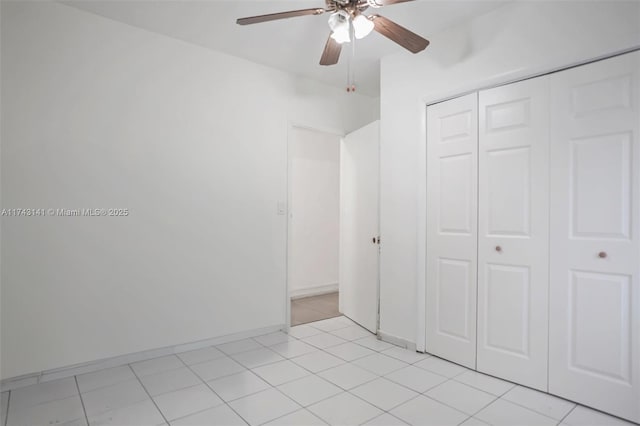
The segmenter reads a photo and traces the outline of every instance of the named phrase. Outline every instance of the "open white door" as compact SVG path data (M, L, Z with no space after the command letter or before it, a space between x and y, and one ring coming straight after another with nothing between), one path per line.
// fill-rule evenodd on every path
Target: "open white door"
M379 291L378 287L379 273L379 122L376 121L346 136L341 143L340 226L339 280L340 296L340 312L373 333L377 332L378 305Z

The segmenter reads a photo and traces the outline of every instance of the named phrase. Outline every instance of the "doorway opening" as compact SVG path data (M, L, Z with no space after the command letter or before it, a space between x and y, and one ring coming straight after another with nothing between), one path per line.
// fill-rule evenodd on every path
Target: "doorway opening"
M339 292L335 291L327 294L304 297L296 299L291 298L291 326L294 326L336 317L343 315L339 311Z
M290 131L288 161L289 165L288 266L288 279L291 326L327 319L342 315L339 310L339 290L338 277L339 271L340 175L340 149L341 135L302 127L292 127Z
M288 201L287 323L293 326L343 315L374 334L378 332L379 312L379 255L380 251L379 214L379 122L375 121L344 136L329 132L294 126L290 128L288 152Z

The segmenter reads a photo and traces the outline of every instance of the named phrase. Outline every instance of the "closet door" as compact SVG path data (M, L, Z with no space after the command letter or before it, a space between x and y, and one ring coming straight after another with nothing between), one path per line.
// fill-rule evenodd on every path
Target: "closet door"
M476 93L431 106L427 108L427 284L426 294L427 298L426 351L471 368L475 368L476 356L476 288L477 248L477 95Z
M477 366L480 371L541 390L547 391L548 319L548 211L549 172L548 168L549 142L548 78L541 77L480 92L479 98L479 204L478 281L478 337Z
M557 73L551 77L551 252L549 392L640 423L640 132L640 53L636 52Z

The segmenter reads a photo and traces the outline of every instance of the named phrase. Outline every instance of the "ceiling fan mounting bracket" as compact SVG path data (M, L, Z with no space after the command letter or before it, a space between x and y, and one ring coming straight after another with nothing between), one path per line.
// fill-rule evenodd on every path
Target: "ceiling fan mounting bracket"
M370 6L370 2L374 2L377 0L326 0L327 7L326 12L334 12L339 10L343 10L350 14L353 17L362 12L366 10Z

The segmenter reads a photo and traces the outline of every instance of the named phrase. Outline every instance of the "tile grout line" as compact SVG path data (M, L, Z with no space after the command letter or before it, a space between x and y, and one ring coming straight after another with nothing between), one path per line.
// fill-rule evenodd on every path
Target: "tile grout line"
M90 393L119 385L126 382L131 381L138 379L134 374L134 378L127 378L119 381L104 385L101 385L95 388L89 390L83 393ZM178 370L183 367L179 367L177 368L173 368L144 376L142 377L150 377ZM108 370L115 368L124 368L131 369L130 365L126 364L125 365L98 370L94 372L86 373L81 374L91 374ZM212 361L219 358L215 358L213 359L204 361L192 365L198 365L202 363ZM170 356L173 355L166 355L158 358ZM163 392L162 394L171 392ZM148 360L146 360L139 362L144 362ZM150 360L157 359L157 358L154 358ZM155 396L162 395L159 394Z
M174 354L163 355L158 357L153 358L156 359L161 358L169 356L177 356L181 363L186 366L188 370L195 374L195 376L199 378L206 385L210 388L207 382L204 380L191 369L191 366L187 365L178 355L179 354L174 353ZM315 377L322 378L317 374L330 369L338 366L329 367L320 371L316 372L311 371L304 367L296 363L293 359L298 357L305 356L303 354L296 357L288 358L284 358L281 360L287 360L291 361L295 364L300 366L303 369L309 371L311 374L317 376ZM140 383L147 394L155 404L155 402L142 382L139 376L133 370L134 378ZM312 345L314 349L314 353L315 352L321 351L328 355L333 357L334 355L331 354L325 350L337 345L330 346L326 348L319 348ZM265 348L273 351L270 346L260 343L262 342L257 341L255 337L251 337L253 338L248 338L256 341L259 346L263 349ZM382 353L384 350L378 350L364 347L368 350L372 351L371 355L375 355L375 353ZM233 355L227 354L228 353L221 352L222 355L231 359L233 359ZM290 341L298 341L302 340L289 335L287 336L294 340L287 340ZM77 379L77 377L74 377L78 391L79 395L81 396ZM255 373L252 368L247 368L246 366L242 366L247 369L243 371L251 371L252 374L256 374ZM349 389L343 389L339 386L335 386L342 391L351 393ZM384 377L375 373L372 373L376 375L371 381L376 380L377 378ZM347 364L352 362L341 359L343 363L339 365ZM320 333L328 334L332 334L331 332L327 332L322 330L319 330ZM200 362L202 363L212 361L219 358L215 358L211 360L207 360ZM397 360L406 364L405 366L412 365L409 363L407 363L401 360ZM85 417L87 417L86 413L86 409L83 402L83 408L85 412ZM166 419L162 413L156 405L156 407L164 418ZM131 370L132 366L130 364L126 366ZM167 371L162 371L155 374L162 374ZM272 387L276 387L267 382L268 386ZM356 343L353 341L348 341L344 343ZM228 405L227 401L221 400L227 405ZM99 389L103 388L110 387L108 386L103 386ZM298 378L291 381L298 380L302 378ZM211 346L212 348L217 349L215 346ZM212 390L217 396L217 393L212 389ZM272 346L277 345L278 343L271 345ZM170 369L169 372L176 369ZM285 343L288 341L280 342L281 343ZM321 378L325 381L327 379ZM361 358L363 357L358 357L357 359ZM235 355L242 353L240 352ZM280 385L285 384L284 382ZM339 344L344 344L343 342ZM184 352L189 352L188 350ZM198 363L194 365L201 364ZM258 368L257 366L253 368ZM97 388L93 390L98 390ZM228 375L223 377L230 376ZM357 385L359 386L363 384ZM190 415L195 413L191 413ZM242 351L247 352L249 351ZM11 395L11 393L8 394ZM357 340L359 339L354 339ZM358 345L361 346L363 345ZM364 382L367 383L369 382Z
M453 379L453 377L448 377L430 370L420 367L416 366L415 364L422 361L417 361L414 363L408 363L404 361L400 360L396 358L391 358L404 363L408 365L395 369L383 375L379 375L379 377L384 378L403 387L419 394L422 394ZM445 378L446 380L430 388L423 392L417 391L403 384L386 377L389 375L395 373L401 370L411 366L412 366L426 372ZM374 374L377 374L369 370L364 369ZM365 368L355 365L360 368ZM381 354L383 352L378 352ZM463 373L457 374L459 375ZM388 355L385 356L389 357Z
M328 426L330 426L331 425L324 420L324 419L307 409L306 407L302 406L302 409L297 410L283 415L276 418L260 424L260 426L268 424L268 423L276 421L281 419L292 414L296 413L300 411L306 411L310 413L310 414L318 419L323 423Z
M448 382L454 381L452 377L447 380L433 387L422 393L418 393L417 397L410 399L412 400L418 398L419 396L423 396L439 404L443 405L468 417L464 420L460 424L467 420L473 416L460 410L460 409L438 400L426 394L428 392L438 387L443 385ZM494 398L487 406L494 402L498 398ZM404 403L411 401L409 400ZM401 403L397 406L402 405ZM484 409L485 407L481 408ZM393 407L396 408L398 407Z
M300 380L307 378L311 376L315 376L335 386L344 392L349 392L349 390L345 389L323 377L318 374L333 368L336 368L349 363L350 362L345 362L342 364L325 369L315 373L301 365L298 364L292 361L292 358L284 358L286 359L276 362L291 361L296 366L301 368L309 372L311 374L304 376L295 378L281 383L277 385L273 385L257 373L254 369L273 364L273 363L263 365L252 368L245 367L245 371L251 372L253 374L272 388L275 388L281 392L278 387ZM263 389L258 391L224 402L233 402L248 396L254 395L264 391L268 389ZM244 371L241 371L206 381L204 379L203 381L208 384L209 381L214 381L222 378L226 378L236 374L240 374ZM368 383L380 377L377 377L362 384ZM318 401L319 402L323 401L331 397L331 396ZM316 348L318 352L319 351L323 351L322 349ZM285 394L286 397L291 399L291 398ZM303 408L307 408L299 404ZM308 354L303 354L303 356Z
M393 407L389 410L381 410L385 413L393 416L396 417L395 415L390 412L390 411L395 409L418 398L423 395L419 393L415 396ZM400 420L406 423L404 420L398 417ZM366 402L372 405L373 405L367 401L364 402ZM374 405L376 408L380 408L378 407Z
M91 393L97 391L102 390L120 385L127 382L131 382L138 379L136 377L124 380L104 386L85 392L85 394ZM137 404L143 401L138 401L131 403L127 403L123 405L116 408L111 408L105 411L102 411L96 414L101 415L111 411L123 409ZM55 402L71 398L74 396L68 396L63 398L55 399L46 402ZM78 386L78 391L80 396L83 407L83 410L85 407L82 398L82 393L80 392ZM55 380L62 380L77 376L70 376L60 379ZM77 384L77 377L76 382ZM85 413L86 415L86 408Z
M281 394L302 409L307 409L303 405L299 403L292 398L287 395L283 392L276 386L272 386L273 389ZM301 409L297 409L295 410L290 412L276 418L268 420L267 421L260 424L261 425L271 422L275 420L286 416L295 412L299 411Z
M352 362L363 358L377 354L382 354L382 351L377 351L370 348L366 348L375 352L375 353L363 356L364 357L357 358L351 361L346 361L342 364L335 366L319 371L315 373L301 365L296 363L292 359L296 357L288 358L287 359L302 368L308 371L312 374L336 386L346 392L351 394L351 390L361 386L372 382L385 376L383 376L371 371L367 369L354 364ZM318 374L324 372L333 368L337 368L347 364L350 364L355 367L359 368L369 373L376 375L373 379L369 380L357 385L350 389L346 389L338 385L323 377ZM319 348L314 346L318 351L322 351L329 355L341 359L325 350L327 349L344 344L343 342L339 344L335 345L324 348ZM408 365L399 368L386 374L390 374L403 368L405 368L410 365L413 365L400 360L398 360L387 355L386 356L393 359L404 363ZM277 386L281 386L303 378L303 377L295 379L280 384ZM398 383L398 384L414 392L414 390L402 385ZM313 404L321 402L328 398L319 401ZM386 379L394 383L391 379ZM355 341L347 341L350 342L355 343ZM330 334L328 331L324 333ZM357 397L357 395L352 394L352 395ZM365 346L359 345L363 347ZM302 356L307 354L303 354Z
M498 398L504 401L525 409L534 413L558 422L557 424L561 423L562 421L540 412L530 407L528 407L518 402L503 398L509 391L508 391ZM567 415L575 409L580 404L574 403L574 405ZM556 397L553 395L547 394L543 392L540 392L546 395ZM567 416L565 415L562 419L563 419Z
M407 389L417 393L418 395L403 402L385 412L391 415L394 415L390 411L404 404L421 396L423 396L437 403L441 404L469 417L459 424L461 424L473 417L477 413L493 403L501 397L456 381L455 378L465 373L463 372L451 377L447 377L435 372L415 366L414 364L409 364L409 365L439 376L448 379L430 388L423 392L416 391L401 383L398 383L384 376L380 376L377 378L383 378ZM493 400L471 415L462 411L459 409L436 399L426 394L426 393L451 381L470 387L475 390L482 392L495 398ZM370 381L357 386L358 387L371 382ZM400 370L400 369L388 373L387 375ZM416 361L417 363L422 361Z
M34 383L4 390L2 393L9 392L34 385L76 376L95 373L106 370L121 367L127 367L131 362L127 363L117 364L105 366L97 370L84 371L74 375L64 376L55 379L42 382L39 379L43 372L33 374L38 376L38 381ZM252 336L217 344L218 345L211 345L195 349L184 350L180 352L173 352L155 356L132 362L134 363L143 362L165 357L198 350L210 348L216 348L219 346L229 343L237 342L241 340L254 339L261 336ZM270 334L280 332L296 340L300 340L302 339L292 335L281 330L277 330L266 334ZM328 332L312 327L315 330L326 333ZM309 324L300 324L304 326ZM102 388L108 386L100 386ZM228 356L224 351L223 353ZM294 329L294 326L290 327ZM166 349L165 347L160 349ZM2 421L0 418L0 424ZM267 346L262 344L261 344L263 346ZM92 390L97 390L98 388Z
M579 406L581 405L579 404L575 404L573 408L567 412L565 416L563 416L561 420L558 423L558 425L563 423L566 418Z
M204 380L191 369L191 366L187 365L178 355L178 358L183 365L189 370L197 376L195 377L199 377L202 382L213 391L213 393L217 395L217 393L212 389L211 388L208 383ZM339 366L335 366L327 368L317 372L313 372L302 366L299 367L310 372L310 374L315 376L324 380L327 380L323 378L317 374L327 370ZM323 352L327 355L332 356L334 356L325 350L330 348L334 346L331 346L326 348L322 348L314 347L315 351L314 352L322 351ZM374 378L370 380L371 381L375 380L379 378L384 378L384 376L378 374L373 372L370 372L376 376ZM270 347L259 342L256 342L259 344L260 348L265 348L270 349ZM400 368L406 368L404 367L408 366L412 364L401 360L397 360L403 363L405 366ZM371 355L375 355L375 353L382 353L383 351L373 349ZM351 393L349 389L344 389L339 386L336 387L340 390L346 392ZM255 373L252 368L246 368L246 366L244 371L250 371L252 374L256 374ZM134 377L140 382L142 382L139 376L134 372ZM142 385L149 397L151 397L143 383ZM229 355L225 353L224 356L233 359L232 356ZM344 365L352 362L346 361L339 365ZM291 360L297 357L292 357L294 358L286 358L282 360ZM274 386L267 382L268 386L277 388L277 386ZM229 405L228 402L225 401L221 399L224 404ZM300 340L292 336L289 336L295 339L291 341L293 341ZM172 355L167 355L170 356L176 356L179 354L170 354ZM76 384L79 391L78 383L76 377ZM360 386L369 382L368 380L368 382L362 383L357 386ZM218 358L214 358L213 360L203 361L204 362L212 361ZM297 378L297 379L290 380L293 381L301 379L302 378ZM159 372L155 374L161 374L165 372L163 372ZM131 365L128 365L129 368L132 369ZM176 370L174 369L169 369L171 370L167 370L167 371ZM390 374L394 371L392 371L387 374ZM293 363L297 365L294 360ZM188 415L191 415L196 413L192 413ZM254 338L250 338L254 340L256 339ZM224 377L231 376L229 375L228 375ZM300 355L298 357L302 356L304 355ZM287 383L291 382L289 381L285 383ZM157 405L155 406L159 409ZM283 343L287 343L285 342L280 342ZM276 390L280 391L282 393L279 389ZM156 358L160 358L162 357L158 357ZM346 360L342 360L340 361L344 361ZM260 367L256 367L254 368L258 368ZM284 384L284 383L280 384L280 385ZM289 397L286 398L290 399ZM160 413L162 414L161 410ZM243 351L246 352L248 351ZM420 361L415 361L418 362ZM86 409L85 412L86 414ZM163 417L164 419L164 414Z
M255 391L251 391L251 392L245 395L233 398L234 399L225 400L216 393L214 389L209 386L207 387L209 387L222 399L225 404L229 405L229 404L245 397L251 396L269 389L270 388L266 388ZM253 372L250 370L245 370L255 375L259 378L264 381L263 379L262 379ZM272 385L265 381L266 384L270 387L274 387ZM231 376L223 376L227 378ZM204 382L204 383L208 385L208 382ZM241 374L242 372L238 373L235 374ZM214 381L216 380L212 380L210 381Z
M354 389L384 377L364 368L354 365L355 366L377 376L372 379L357 385L350 389L345 389L338 385L312 372L312 375L315 375L320 378L329 382L335 386L343 390L343 392L348 394L383 412L382 414L373 417L366 420L362 424L374 419L385 413L392 415L394 417L388 410L385 410L375 405L350 391ZM313 405L315 405L341 394L342 393L340 393L333 395L315 402L306 407L302 407L305 409ZM399 406L421 395L419 392L415 397L414 397L397 405ZM330 355L332 355L323 349L318 348L322 351ZM329 369L339 367L344 364L329 368ZM406 367L402 367L387 374L389 374L400 369ZM277 386L279 386L291 382L287 382ZM310 412L318 417L316 414L309 410ZM347 362L346 364L350 364L352 362ZM327 371L327 369L320 371ZM282 392L279 388L278 391ZM322 417L321 420L325 421ZM396 408L397 406L392 408Z
M477 410L473 414L469 414L460 410L460 409L452 406L444 402L438 400L426 394L428 392L450 381L454 381L455 382L463 385L468 386L463 383L458 382L454 380L455 376L440 384L435 386L431 389L422 394L426 397L434 401L449 407L458 411L466 415L470 416L461 423L466 422L470 418L472 418L481 411L494 403L501 398L501 396L497 396L493 394L474 388L473 389L487 394L493 397L491 401Z
M160 409L156 402L151 395L144 384L143 383L140 378L132 367L129 363L128 366L136 378L138 382L142 387L143 389L162 417L167 425L171 425L170 424L168 420L164 414ZM180 358L176 356L176 358L180 359Z
M77 376L73 376L81 403L86 422L87 422L87 426L89 426L88 413L87 415L86 409L82 395L82 393L80 392Z
M274 388L285 396L293 401L305 410L311 412L315 416L322 420L326 424L331 425L325 419L314 413L308 408L342 394L346 393L361 400L366 403L380 410L380 408L363 399L347 390L323 378L324 377L316 376L320 378L327 381L340 389L342 392L323 398L306 406L304 406L291 398L277 387L292 382L296 380L286 382L274 387ZM368 383L379 378L377 377L365 383ZM290 413L284 415L277 418L278 419L290 414ZM366 422L379 416L376 416L372 418L365 421ZM385 413L387 411L381 410ZM316 375L313 372L312 375ZM303 378L299 378L298 380ZM361 385L355 386L357 387ZM273 419L272 421L277 419Z
M223 400L223 404L218 405L213 407L209 407L204 409L193 412L177 418L173 420L175 422L179 420L182 420L188 417L203 413L212 409L217 408L224 406L228 407L230 409L236 414L237 414L242 421L248 426L249 426L249 423L232 408L227 402Z
M224 373L224 374L207 380L202 377L198 373L191 369L191 366L187 366L188 369L195 374L197 378L198 378L204 383L206 383L210 381L215 381L219 379L227 378L241 373L244 371L248 371L251 370L247 368L242 365L243 364L237 363L234 359L230 359L235 362L241 367L243 368L243 370L230 373ZM223 359L224 358L218 358L211 361L215 361ZM174 391L168 391L170 392L166 392L164 393L169 393ZM192 386L189 386L186 388L190 387L194 387ZM198 385L193 385L196 386Z
M466 371L463 372L450 377L443 376L439 373L420 367L415 367L420 369L443 377L447 379L443 382L421 393L414 390L406 386L401 383L398 383L386 377L386 375L377 375L378 374L369 370L365 369L364 370L376 375L375 378L362 383L350 389L345 389L339 386L334 383L329 381L331 383L341 389L345 392L364 401L365 402L383 411L383 412L393 416L390 412L390 410L383 410L381 408L374 405L355 394L351 392L354 389L372 382L378 379L383 378L392 382L404 388L417 393L415 397L408 400L399 404L391 409L391 410L397 408L397 407L414 399L421 395L426 397L433 401L448 407L464 415L468 416L463 422L471 418L475 418L476 414L503 397L507 393L511 390L517 385L515 384L509 389L503 392L499 395L496 395L483 389L478 388L462 382L457 381L456 378L469 371L474 372L477 371L463 367ZM440 386L451 381L453 381L464 386L470 387L472 389L489 395L493 398L489 403L482 407L473 414L471 415L462 411L459 409L448 404L438 400L426 394L427 392ZM285 359L295 363L295 364L308 371L312 374L324 380L328 380L318 374L330 369L339 367L346 364L351 364L359 368L363 368L351 363L352 362L365 357L374 355L376 353L381 354L401 362L408 364L405 366L387 373L387 375L409 366L415 366L415 364L423 360L416 361L413 363L409 363L405 361L395 358L391 357L383 352L393 348L388 348L384 350L375 350L370 348L366 348L376 352L373 354L368 355L349 361L343 360L345 363L316 372L311 371L301 365L298 364L293 361L294 357ZM514 402L504 399L504 400L532 412L543 416L548 418L552 420L557 420L537 411L530 408ZM321 351L333 356L336 356L325 350L335 346L339 346L340 344L322 348L314 347L319 351ZM298 378L280 384L277 386L271 386L276 388L279 386L290 383L294 381L302 379L303 378ZM333 395L329 397L315 402L309 406L322 402L336 395ZM319 330L324 333L329 334L333 334L332 332L328 332L323 330ZM574 407L567 415L576 408ZM349 341L347 342L355 343L355 341ZM306 354L296 356L298 357L306 355ZM247 369L255 374L251 369ZM308 408L303 406L303 410ZM506 383L512 383L507 381Z
M427 352L424 352L434 358L464 368L466 371L450 378L459 383L490 394L495 395L491 392L485 390L479 387L463 382L457 380L455 379L469 372L481 375L488 378L498 380L505 383L512 385L512 387L498 395L498 398L502 398L505 394L511 391L514 387L520 386L527 387L496 376L479 371L480 370L471 369L467 367L448 360ZM555 396L548 393L539 391L540 392L550 396ZM434 371L428 370L426 370L432 372Z
M325 333L331 333L331 332L340 330L354 325L358 325L354 322L353 324L345 325L342 326L331 330L326 330L310 324L312 324L320 321L316 321L305 324L315 329L321 331ZM320 320L322 321L326 321L331 320L335 318L343 318L341 317L347 318L343 316L341 316L337 317L329 318L325 320Z
M581 405L569 400L560 399L572 403L573 407L559 420L535 409L507 399L505 396L518 387L529 388L461 366L464 371L450 377L444 376L440 373L415 365L431 357L450 363L449 361L430 354L425 358L410 362L392 356L384 352L400 347L395 345L382 349L375 349L356 342L369 337L363 337L351 340L321 348L306 342L301 338L296 337L283 331L276 331L286 335L288 340L269 345L256 340L262 336L255 336L237 340L235 342L243 340L254 341L258 346L251 349L238 352L232 355L220 350L217 346L213 346L163 355L151 359L155 359L173 356L200 380L199 384L171 390L163 393L169 393L204 384L209 389L220 399L221 403L180 417L173 420L174 421L225 405L241 419L248 423L230 404L236 401L274 388L278 393L283 395L287 400L291 400L298 408L274 419L269 420L265 423L274 421L290 415L299 411L305 411L320 419L323 423L327 421L310 411L310 407L342 394L346 393L381 411L381 413L365 421L365 423L387 414L400 421L405 422L390 412L421 396L447 407L466 416L462 423L472 419L477 419L476 415L499 400L505 401L530 412L544 417L554 421L556 425L560 424L576 410ZM228 358L242 366L243 370L215 378L209 381L213 381L245 372L249 372L258 377L267 384L267 388L227 401L222 399L207 381L194 372L193 367L205 363L215 361L224 358ZM450 382L454 382L490 396L494 399L470 415L455 407L426 394L429 392ZM392 407L388 410L383 409L354 393L352 391L379 379L384 379L418 394ZM278 387L313 376L332 384L336 389L337 393L304 406L278 388ZM446 380L422 392L417 391L391 379L387 376L410 366L413 366L422 370L442 377ZM310 373L308 375L289 380L274 386L256 373L256 369L284 361L289 361L294 365ZM347 364L365 371L376 377L352 387L351 389L346 389L320 375L327 371L347 365ZM470 372L501 381L512 386L498 395L477 386L459 381L464 374ZM392 370L384 374L380 374L381 368L374 371L361 367L355 363L363 358L372 357L378 353L403 364L403 366ZM245 353L267 349L282 357L282 359L253 367L248 367L237 361L234 357ZM325 355L339 359L342 363L317 371L313 371L297 363L295 359L320 352ZM363 348L372 352L348 361L328 351L333 348L347 343L353 343ZM181 358L178 354L210 348L220 351L221 356L189 365ZM302 342L313 348L312 352L291 357L286 357L271 348L276 345L292 343L293 342ZM143 388L164 420L169 424L169 422L158 406L139 376L133 369L132 364L125 364L133 373L134 377ZM2 426L8 426L8 420L11 408L15 403L12 390L8 390L5 418L0 424ZM74 379L83 410L85 419L89 425L88 416L82 394L79 388L78 375L73 375ZM318 331L318 335L326 334L341 338L333 334L351 326L346 326L335 330L327 331L308 325L310 327ZM156 375L163 374L178 369L170 368L171 369L154 373ZM109 387L114 385L109 385L90 390L90 392ZM556 398L555 396L545 392L540 393ZM117 409L127 408L130 404ZM110 368L106 368L98 371L104 371Z
M386 412L382 414L381 415L367 421L369 421L373 420L381 416L386 414L396 419L406 425L409 426L409 424L392 413L390 412Z
M472 414L469 418L473 417L480 412L497 401L502 400L513 404L519 407L552 420L558 420L545 414L539 412L531 408L503 398L506 394L519 385L516 384L498 396L494 394L467 384L456 380L456 378L467 372L458 374L422 393L421 394L428 398L458 411L462 412L461 410L446 403L438 400L426 394L428 392L448 382L453 381L457 383L471 388L478 391L485 393L494 397L493 400ZM473 372L479 372L463 367L466 369ZM576 404L565 417L577 406ZM426 370L432 373L439 374L428 370ZM557 424L562 423L561 419ZM506 381L506 383L512 383L507 381Z
M309 407L320 403L337 396L343 393L350 393L349 391L319 376L314 373L311 374L319 378L328 382L337 387L341 392L337 393L321 399L310 404L305 406L299 403L292 398L287 395L281 390L277 387L290 383L294 381L303 379L310 376L306 376L301 378L286 382L273 387L278 391L298 405L302 408L302 410L308 411L314 416L320 419L324 424L331 425L323 418L309 410ZM300 410L295 410L297 411L280 416L265 423L271 422L289 415Z
M342 387L337 384L332 382L325 378L321 376L318 376L321 378L336 386L341 389L345 392L351 393L351 390L356 389L356 388L372 382L382 377L383 376L377 376L370 380L368 380L349 389L346 389ZM372 372L362 369L370 373ZM372 373L372 374L376 374L374 373Z
M518 385L509 381L502 379L489 375L480 372L476 370L472 370L466 367L462 366L466 371L462 373L455 375L449 379L458 383L479 391L492 395L499 399ZM470 372L482 375L492 379L495 379L512 385L510 388L497 395L482 388L474 385L457 380L457 378L469 372ZM435 374L442 375L426 369L425 370ZM437 357L435 358L442 359ZM446 360L444 361L451 362Z
M211 390L213 394L217 396L223 404L220 405L225 405L237 415L243 421L248 425L250 424L247 419L243 417L226 401L210 386L208 382L201 377L194 371L190 368L192 367L188 365L178 356L177 358L182 362L189 371L201 380L205 386ZM196 412L198 413L192 413L184 416L180 418L183 418L189 416L211 409L216 407L209 407L209 408ZM232 374L221 377L228 377L234 375ZM244 368L248 371L252 371L251 370ZM241 372L238 372L233 374L238 374ZM259 344L261 342L256 342Z
M469 420L474 418L473 416L469 416L469 417L462 421L463 422L458 423L458 425L456 426L461 426ZM477 420L479 420L478 418Z
M347 393L357 398L374 407L379 409L378 407L351 393L350 390L345 389L326 379L308 369L294 362L289 358L286 358L286 360L292 362L297 366L309 372L313 376L315 376L330 383L338 388L342 390L342 392L322 399L313 403L308 406L303 406L284 393L284 392L277 387L281 386L310 376L301 377L287 381L275 386L263 379L260 375L253 371L253 369L247 369L258 376L270 386L284 396L292 401L303 409L309 411L315 416L319 418L326 423L325 420L309 410L308 407L319 403L341 394L342 393ZM383 376L378 376L366 382L356 386L357 387L367 383L371 382ZM351 362L345 362L345 363L320 371L321 372L350 363ZM322 351L331 356L335 356L325 351L325 349L316 347L314 346L318 351ZM291 412L279 417L275 419L268 420L266 423L270 422L293 413ZM365 421L368 421L379 416L376 416L372 418ZM263 391L259 391L252 394L253 395ZM244 397L240 397L235 400L241 399ZM370 370L362 369L369 372ZM323 332L328 334L330 332ZM381 410L385 413L387 411ZM326 348L334 347L330 346ZM304 356L304 354L299 356ZM370 372L374 374L376 373ZM300 410L296 410L295 412Z

